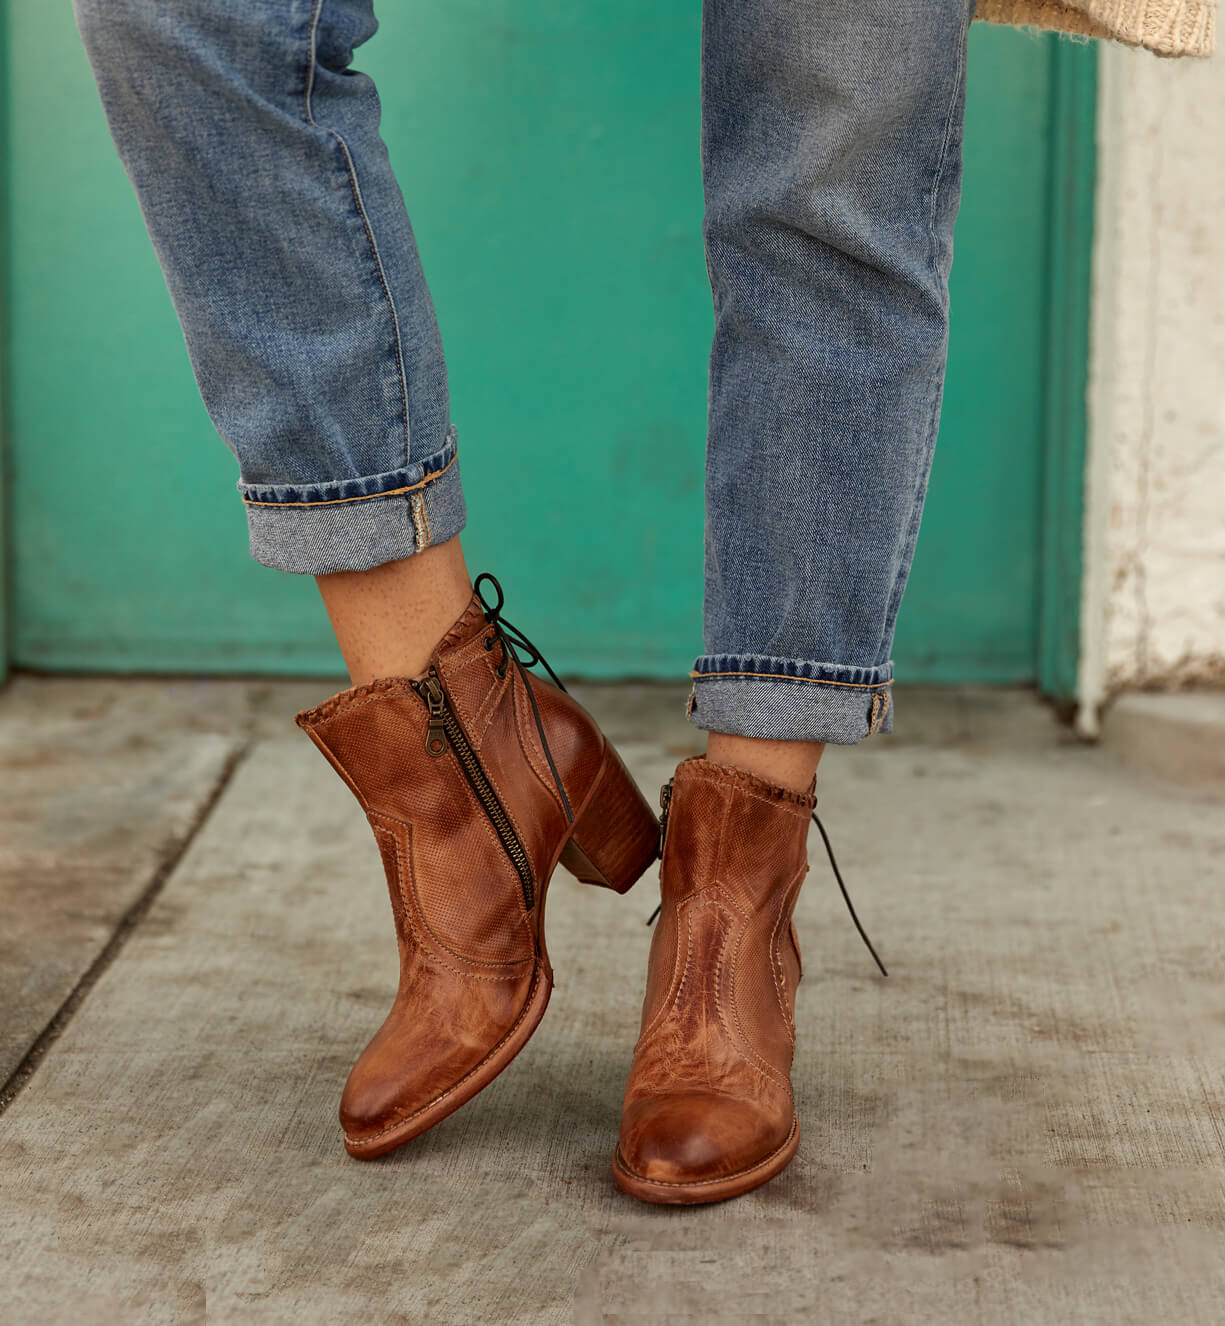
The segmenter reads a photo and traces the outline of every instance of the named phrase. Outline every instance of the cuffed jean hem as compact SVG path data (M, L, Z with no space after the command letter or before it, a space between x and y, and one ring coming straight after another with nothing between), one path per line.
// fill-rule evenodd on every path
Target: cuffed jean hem
M443 447L433 455L389 473L308 485L238 485L247 513L251 557L265 566L298 574L320 575L340 571L360 571L409 556L429 546L444 542L463 531L466 519L454 427L450 430Z
M699 728L722 733L775 740L800 740L853 745L873 733L892 732L892 664L866 668L756 656L707 655L698 659L690 675L694 679L688 706L689 719Z

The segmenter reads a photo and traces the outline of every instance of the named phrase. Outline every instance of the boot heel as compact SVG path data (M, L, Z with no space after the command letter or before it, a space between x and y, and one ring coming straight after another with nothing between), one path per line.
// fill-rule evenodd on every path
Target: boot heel
M608 743L596 786L575 823L572 833L561 854L560 863L580 881L610 888L619 894L627 892L658 856L660 829L657 818L613 747Z

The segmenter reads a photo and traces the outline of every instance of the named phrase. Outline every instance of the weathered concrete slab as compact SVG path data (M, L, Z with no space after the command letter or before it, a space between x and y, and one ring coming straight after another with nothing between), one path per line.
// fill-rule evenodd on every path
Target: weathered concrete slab
M167 696L168 685L70 682L21 677L0 694L0 1004L0 1086L11 1074L103 949L129 909L136 904L190 835L239 746L233 732L194 730Z
M1225 802L1225 692L1204 690L1175 693L1133 693L1120 696L1108 707L1102 722L1102 744L1139 771L1180 784L1199 795Z
M1225 1292L1225 984L1218 916L1225 861L1221 812L1139 780L1102 752L1065 740L1044 709L1025 695L900 697L901 736L830 753L822 770L822 811L858 906L892 973L879 979L844 914L817 839L798 924L806 963L796 1081L804 1135L796 1164L767 1189L719 1207L678 1212L641 1207L613 1189L607 1168L641 992L654 887L648 880L624 900L559 879L550 897L549 934L559 985L541 1031L512 1067L478 1099L419 1141L372 1165L349 1160L340 1148L334 1108L349 1064L388 1006L394 981L394 947L376 850L347 791L296 739L262 741L246 759L154 906L0 1123L0 1309L9 1322L528 1323L623 1321L961 1323L1218 1323ZM632 713L614 714L604 689L588 691L652 792L691 738L673 696L637 695Z

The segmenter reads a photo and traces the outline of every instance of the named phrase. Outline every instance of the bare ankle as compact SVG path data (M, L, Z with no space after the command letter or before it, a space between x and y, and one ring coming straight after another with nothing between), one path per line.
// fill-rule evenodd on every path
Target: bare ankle
M742 769L775 785L803 794L810 792L825 744L805 741L779 741L712 732L708 734L707 757L711 762Z
M383 676L423 676L434 648L472 598L472 587L458 537L409 556L362 572L342 572L317 577L317 583L354 686L361 685Z

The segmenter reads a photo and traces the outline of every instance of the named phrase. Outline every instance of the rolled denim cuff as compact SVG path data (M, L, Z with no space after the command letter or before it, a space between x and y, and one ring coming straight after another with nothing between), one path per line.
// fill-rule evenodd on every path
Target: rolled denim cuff
M690 675L694 679L688 706L689 719L699 728L722 733L775 740L800 740L854 745L872 733L892 732L892 661L880 667L859 667L758 656L709 655L698 658Z
M459 534L465 525L466 511L460 477L455 428L450 428L441 450L389 473L302 485L257 485L240 482L238 488L247 512L251 556L262 565L297 574L321 575L339 571L360 571L403 558Z

